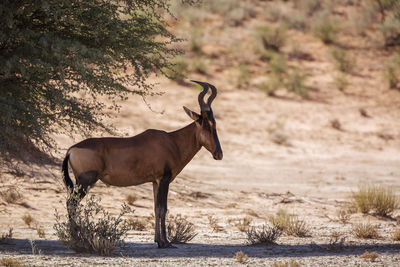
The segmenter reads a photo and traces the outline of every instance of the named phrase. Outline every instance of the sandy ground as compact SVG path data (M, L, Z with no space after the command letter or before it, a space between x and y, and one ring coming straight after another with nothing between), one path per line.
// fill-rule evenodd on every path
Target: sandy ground
M272 98L257 90L237 90L217 79L219 94L213 105L224 155L223 161L215 161L205 149L201 150L170 186L169 209L170 214L182 214L195 224L198 234L189 244L177 245L176 249L157 249L153 241L153 230L150 224L145 231L130 231L125 246L116 250L110 258L76 253L64 248L54 235L55 209L65 214L64 206L66 193L58 166L35 166L30 177L17 178L5 173L0 175L1 189L16 187L23 197L19 204L9 204L2 200L0 207L0 226L3 234L12 226L14 239L8 244L0 244L0 258L11 257L20 260L29 266L132 266L196 266L241 265L234 258L235 252L242 251L250 258L245 264L267 266L277 262L288 262L292 260L306 266L346 266L351 265L396 266L400 264L400 243L391 240L390 236L397 226L396 220L378 218L371 215L352 214L348 223L343 224L338 221L337 212L348 204L351 194L361 184L377 184L391 187L399 193L400 161L400 110L396 107L400 102L400 93L388 90L381 98L370 99L366 96L368 92L354 96L342 95L314 100L292 100L288 98ZM166 92L163 96L147 99L153 109L164 113L151 112L139 97L132 97L112 121L122 135L134 135L148 128L175 130L191 122L180 106L184 105L194 110L198 110L197 97L198 91L189 86L180 86L162 79L157 87ZM268 217L275 214L280 208L296 214L310 226L312 236L305 238L282 236L273 246L247 246L245 234L239 231L230 221L250 217L254 226L258 226L268 221ZM139 198L134 204L135 216L150 216L153 211L152 188L150 184L125 188L110 187L99 182L90 193L102 197L102 206L116 215L127 194L134 194ZM366 240L355 238L351 232L353 223L369 222L379 225L380 239ZM46 238L39 238L35 229L29 228L21 219L24 214L31 214L45 231ZM68 147L78 140L59 136L60 149L60 159ZM332 249L329 245L334 233L346 238L343 247ZM365 251L376 251L380 256L373 262L360 258ZM208 216L213 216L224 230L216 233L209 225ZM330 122L333 118L340 121L342 130L333 129ZM364 108L370 116L366 118L360 114L359 108ZM34 240L36 250L33 255L30 240ZM284 144L277 144L275 140L284 140Z
M281 49L290 64L308 72L309 97L305 99L285 91L277 91L275 97L269 97L256 86L271 73L268 66L254 51L254 27L265 25L271 1L259 1L252 16L236 27L227 27L223 15L211 14L206 10L194 12L203 18L195 25L203 31L202 55L207 68L207 75L191 73L189 78L207 81L216 85L219 90L213 108L224 156L223 161L215 161L207 150L202 149L171 184L168 204L170 215L181 214L194 223L198 235L189 244L179 245L174 249L158 249L153 240L153 229L150 223L144 231L130 231L126 240L126 247L118 248L110 257L105 257L76 253L63 247L54 234L55 209L65 215L66 189L62 182L60 166L28 166L28 176L18 177L0 171L0 192L15 188L23 197L18 203L10 204L0 198L0 233L4 234L13 228L13 238L8 244L0 243L0 258L16 258L28 266L217 266L241 265L234 257L237 251L242 251L250 257L244 264L250 266L269 266L280 263L287 264L292 261L305 266L400 266L400 242L391 240L391 234L400 226L395 218L400 215L400 210L396 210L389 219L358 213L351 214L347 223L340 223L338 212L348 208L352 193L361 185L369 184L391 187L400 198L400 94L398 90L389 90L381 78L391 52L381 48L378 32L371 30L364 36L345 31L338 38L338 42L355 60L355 70L348 75L348 87L342 92L334 85L335 64L328 47L309 33L290 30L288 44ZM132 136L150 128L172 131L183 127L191 122L183 110L183 105L193 110L199 110L197 101L198 89L191 85L179 85L168 80L151 78L158 91L164 91L165 95L147 98L151 111L140 97L131 97L122 106L120 114L112 113L110 121L116 128L120 136ZM244 233L235 226L235 222L248 216L252 226L261 226L280 209L297 215L310 227L310 236L303 238L282 235L275 246L249 246ZM128 193L136 196L134 217L149 217L153 212L152 185L148 184L125 188L109 187L100 182L89 193L102 198L102 205L113 214L117 214ZM370 240L356 238L352 233L352 225L363 222L379 225L379 238ZM62 160L68 147L81 140L62 136L55 136L60 148L54 154ZM190 37L195 16L173 27L178 36ZM239 89L236 84L240 64L249 66L250 84ZM36 229L28 227L21 218L29 213L45 231L45 237L39 237ZM339 5L336 15L346 21L348 11L358 12L355 6L346 6L343 11ZM312 59L289 59L295 48ZM374 262L359 257L367 251L379 253ZM216 220L222 231L216 231L210 226L209 215ZM344 239L342 246L332 245L333 235ZM189 64L198 59L190 50L187 54ZM290 5L292 1L278 1L283 5Z

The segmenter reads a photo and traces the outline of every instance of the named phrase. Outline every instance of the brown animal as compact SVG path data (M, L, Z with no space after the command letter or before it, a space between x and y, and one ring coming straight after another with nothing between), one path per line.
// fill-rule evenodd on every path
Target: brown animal
M211 107L212 102L217 94L217 89L212 85L204 82L192 81L201 85L203 89L199 95L198 100L201 110L200 115L183 106L188 116L195 121L181 129L172 132L150 129L131 138L92 138L84 140L70 147L63 162L62 168L64 181L71 194L67 202L68 213L71 219L78 201L86 195L88 188L96 183L99 179L108 185L121 186L129 186L152 182L153 186L155 217L155 240L160 248L172 247L166 236L165 220L167 209L167 198L169 185L174 179L191 160L194 156L203 146L212 153L214 159L220 160L224 157L219 141L216 128L216 124ZM75 189L68 173L68 164L72 169L76 179ZM205 104L204 97L210 87L212 92ZM72 192L76 193L72 197Z

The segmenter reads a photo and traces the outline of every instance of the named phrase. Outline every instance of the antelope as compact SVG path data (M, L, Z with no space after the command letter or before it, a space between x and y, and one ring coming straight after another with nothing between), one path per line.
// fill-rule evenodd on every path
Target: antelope
M151 182L153 186L155 221L155 233L154 240L160 248L173 247L167 238L166 233L165 219L167 210L167 201L169 185L202 147L206 148L212 155L215 160L222 160L223 154L217 133L216 124L211 105L217 94L217 90L212 84L196 81L191 81L202 86L202 90L198 96L201 114L194 112L183 106L184 111L194 121L177 131L167 132L161 130L149 129L135 136L127 138L117 138L111 137L86 139L72 146L68 149L62 165L63 178L70 195L67 201L67 208L70 220L76 208L76 204L87 194L89 187L93 186L99 179L106 184L121 187L133 186ZM69 165L73 172L76 180L75 187L68 173ZM211 87L211 94L206 103L203 98Z

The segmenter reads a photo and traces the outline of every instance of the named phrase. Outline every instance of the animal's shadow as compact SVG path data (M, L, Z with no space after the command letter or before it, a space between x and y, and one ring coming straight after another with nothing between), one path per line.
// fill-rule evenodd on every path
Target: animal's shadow
M154 258L174 257L179 258L214 257L225 258L230 258L234 256L236 252L242 251L250 257L261 258L296 257L305 258L319 256L338 256L361 255L367 250L380 253L395 254L399 253L400 247L400 243L361 244L348 244L338 247L331 247L327 244L317 244L313 243L307 244L278 244L265 246L252 246L241 244L206 244L200 243L176 244L176 248L162 249L158 249L156 244L150 243L137 243L127 242L123 247L116 249L110 257ZM35 240L34 242L37 254L46 255L69 256L78 257L100 257L95 255L82 253L78 253L66 248L58 240ZM32 248L30 240L24 239L12 239L9 244L0 244L0 252L7 252L19 255L32 254Z

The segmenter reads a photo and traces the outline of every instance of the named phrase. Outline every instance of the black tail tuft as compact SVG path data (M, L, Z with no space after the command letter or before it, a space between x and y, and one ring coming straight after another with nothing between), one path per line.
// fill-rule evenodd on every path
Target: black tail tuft
M71 190L72 192L74 185L69 175L68 168L68 163L70 155L69 153L68 153L65 158L62 165L62 170L64 182L70 192Z

